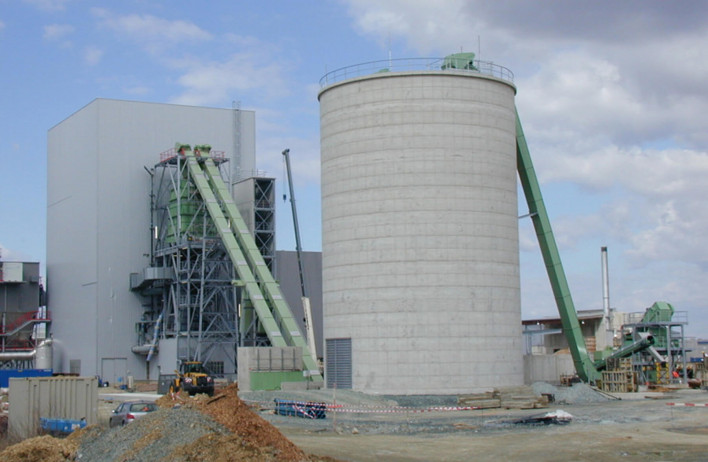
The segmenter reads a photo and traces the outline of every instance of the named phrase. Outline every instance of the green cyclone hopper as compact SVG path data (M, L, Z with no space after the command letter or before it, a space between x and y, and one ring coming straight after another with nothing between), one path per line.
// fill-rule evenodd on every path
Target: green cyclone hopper
M323 380L317 365L309 353L309 349L283 296L277 283L272 276L228 190L215 163L208 155L211 148L207 145L196 146L193 152L188 145L179 145L178 150L187 160L189 173L203 200L240 279L237 283L243 288L245 296L252 305L272 345L277 347L286 346L302 347L303 353L303 362L311 380L319 382Z

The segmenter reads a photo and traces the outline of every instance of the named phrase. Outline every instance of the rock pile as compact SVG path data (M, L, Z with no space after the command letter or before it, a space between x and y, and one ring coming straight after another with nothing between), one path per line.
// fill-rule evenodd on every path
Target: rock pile
M162 408L122 428L105 429L98 426L92 426L76 432L66 438L54 438L47 435L26 440L0 451L0 459L4 462L22 461L31 462L85 460L98 461L211 461L218 462L235 460L250 461L326 461L331 459L307 455L286 438L276 428L249 409L239 398L237 384L224 389L214 397L202 395L192 398L185 395L165 395L157 401Z

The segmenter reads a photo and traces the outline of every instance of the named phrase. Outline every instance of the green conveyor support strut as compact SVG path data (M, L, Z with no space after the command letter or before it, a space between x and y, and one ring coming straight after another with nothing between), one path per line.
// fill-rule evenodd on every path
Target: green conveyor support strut
M601 375L587 351L585 342L564 271L547 212L543 200L539 184L535 172L520 120L517 111L516 116L517 159L517 167L521 183L538 240L561 320L564 333L567 339L576 370L581 380L585 382L594 382L599 379Z
M187 151L188 167L193 180L206 204L209 213L216 226L229 255L260 321L263 325L267 335L273 346L292 346L301 347L303 351L303 362L311 380L323 381L317 363L313 360L306 343L287 303L283 297L278 284L273 278L257 246L221 177L219 170L209 157L198 159Z

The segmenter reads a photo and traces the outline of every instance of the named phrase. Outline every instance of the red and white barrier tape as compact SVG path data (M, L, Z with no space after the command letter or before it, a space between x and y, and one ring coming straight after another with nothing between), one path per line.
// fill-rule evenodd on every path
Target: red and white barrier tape
M463 411L481 409L478 407L441 407L419 408L401 407L369 409L362 409L343 407L339 406L329 409L333 412L348 413L415 413L438 412L446 412Z
M330 412L347 413L413 413L436 412L448 412L474 410L482 408L467 406L450 406L438 407L420 408L397 406L383 406L359 405L351 407L339 404L334 404L314 402L289 402L288 400L287 405L316 407L323 408ZM248 404L256 404L268 408L274 405L270 402L241 400Z
M708 407L708 403L697 403L699 404L693 403L677 403L672 402L668 403L665 403L670 406L685 407Z

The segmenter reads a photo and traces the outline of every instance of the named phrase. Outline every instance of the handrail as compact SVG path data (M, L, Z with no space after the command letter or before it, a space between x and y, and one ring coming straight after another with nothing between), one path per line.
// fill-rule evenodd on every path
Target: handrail
M43 319L39 317L39 311L30 311L15 319L13 323L7 326L0 325L0 336L9 336L13 335L25 327L31 324L51 322L48 311Z
M487 75L514 83L514 73L509 69L488 61L473 60L474 69L443 69L444 58L402 58L395 59L372 61L343 67L327 73L319 81L321 88L347 79L380 73L421 71L462 72Z

